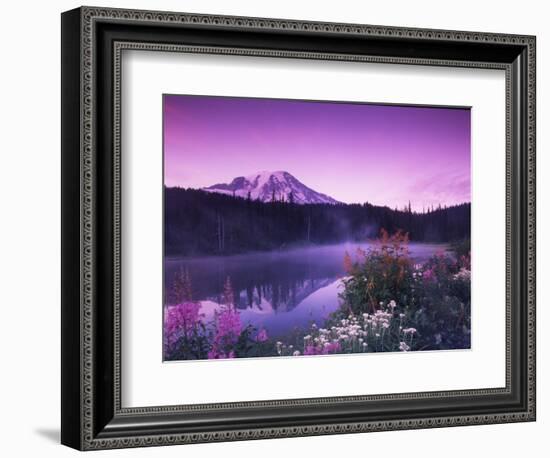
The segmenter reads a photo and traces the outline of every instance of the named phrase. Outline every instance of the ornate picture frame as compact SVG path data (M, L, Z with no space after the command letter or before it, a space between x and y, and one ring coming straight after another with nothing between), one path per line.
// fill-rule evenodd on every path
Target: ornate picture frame
M255 18L84 7L62 13L62 444L84 450L408 429L528 421L535 421L535 79L535 37L528 36ZM504 70L506 80L506 386L454 391L433 391L345 396L145 407L124 407L121 401L121 236L121 53L126 50L137 50L243 56L361 62Z

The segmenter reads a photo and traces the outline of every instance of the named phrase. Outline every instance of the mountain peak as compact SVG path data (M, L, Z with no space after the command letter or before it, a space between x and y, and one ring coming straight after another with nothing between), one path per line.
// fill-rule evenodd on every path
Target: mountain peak
M299 204L338 204L339 202L331 197L313 190L302 183L289 172L282 170L273 171L263 170L247 176L242 176L236 177L229 183L220 183L207 187L203 188L204 191L220 193L245 198L249 197L254 200L258 200L264 202L279 201L292 202Z

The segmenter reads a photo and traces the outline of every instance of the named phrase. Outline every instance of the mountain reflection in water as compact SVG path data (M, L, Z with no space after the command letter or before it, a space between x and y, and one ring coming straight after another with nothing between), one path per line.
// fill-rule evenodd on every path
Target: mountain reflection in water
M272 337L283 336L295 328L308 326L313 322L321 326L330 313L339 306L338 294L341 290L341 278L345 275L343 263L344 252L354 253L359 246L363 249L369 248L367 244L342 243L335 245L304 247L290 250L253 253L236 256L171 259L165 260L165 283L167 303L170 303L171 289L175 275L180 269L187 270L191 279L193 299L201 302L201 311L208 319L223 301L223 284L229 276L235 295L235 305L241 313L241 319L244 324L250 323L258 328L265 328ZM437 244L421 244L411 243L409 247L412 259L419 262L425 260L436 252L446 249L445 245Z

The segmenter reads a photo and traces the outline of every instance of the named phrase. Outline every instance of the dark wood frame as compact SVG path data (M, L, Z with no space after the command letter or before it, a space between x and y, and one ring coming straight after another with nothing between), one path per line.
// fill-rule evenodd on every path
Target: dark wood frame
M280 20L82 7L62 14L62 444L83 450L202 442L525 421L535 420L535 37L526 36ZM137 49L331 60L343 60L502 69L506 71L507 124L506 307L507 382L505 388L329 398L134 408L121 408L120 395L120 55L126 49Z

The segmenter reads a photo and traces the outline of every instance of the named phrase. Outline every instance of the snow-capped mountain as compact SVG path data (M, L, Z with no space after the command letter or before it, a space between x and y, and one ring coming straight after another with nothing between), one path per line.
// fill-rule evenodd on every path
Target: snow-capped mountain
M252 175L236 177L229 183L222 183L203 188L204 191L220 193L245 198L249 198L265 202L278 201L293 202L299 204L338 204L339 202L331 197L313 190L302 183L292 175L285 171L262 171Z

